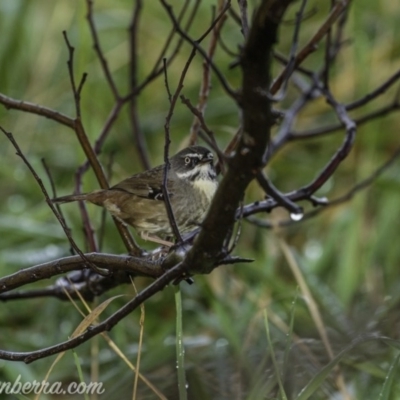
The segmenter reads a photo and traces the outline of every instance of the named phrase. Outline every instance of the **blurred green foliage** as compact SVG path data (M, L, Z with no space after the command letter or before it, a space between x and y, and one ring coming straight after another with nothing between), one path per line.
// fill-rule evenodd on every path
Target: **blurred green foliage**
M314 218L279 231L291 247L322 314L336 354L352 339L363 333L380 333L398 340L399 324L400 246L398 246L400 210L398 197L400 192L399 161L369 187L346 204L328 210ZM188 376L190 398L261 398L273 373L261 312L266 306L272 315L288 324L297 284L277 244L276 233L243 222L242 233L235 254L256 259L252 264L220 267L208 276L197 276L192 287L182 283ZM64 29L75 49L75 75L89 74L82 93L82 117L89 138L94 143L103 127L114 101L97 59L86 19L85 1L1 0L0 8L0 92L8 96L46 106L72 116L75 111L66 62L69 56L61 33ZM20 269L69 254L69 244L35 182L5 137L0 137L1 177L2 186L0 208L0 275L4 276ZM331 87L337 98L344 103L357 99L377 87L400 67L400 18L395 1L353 2L345 32L346 43L331 73ZM41 162L44 157L51 170L59 196L74 191L74 172L86 160L73 131L42 117L0 107L0 125L14 135L26 156L49 188ZM30 351L65 340L82 319L70 303L45 298L5 302L0 311L0 347L7 350ZM168 398L176 398L176 377L174 356L175 312L172 287L147 300L141 370ZM346 192L357 182L367 177L386 160L399 145L400 114L393 113L359 128L354 149L335 174L320 191L320 195L334 198ZM291 143L273 159L266 171L281 191L295 190L311 180L332 155L344 134L339 131L324 138ZM94 5L94 18L102 48L118 87L124 94L128 93L129 71L128 28L132 12L132 2L97 0ZM351 352L344 362L344 377L350 392L358 399L376 399L396 353L390 348L374 343ZM153 165L163 162L164 124L169 105L162 75L147 87L138 98L139 119ZM138 40L139 83L151 69L171 28L171 24L159 2L144 2ZM123 110L114 126L99 158L105 166L113 154L112 183L142 169L135 148L127 110ZM216 133L218 144L223 148L235 133L238 125L238 109L213 76L211 93L206 112L207 124ZM134 377L124 363L99 339L99 380L105 382L107 398L129 398ZM314 339L309 345L323 366L328 360L305 303L300 295L295 306L293 332L301 338ZM120 323L109 335L132 361L136 360L140 314L138 310ZM43 378L52 361L46 358L31 365L0 361L0 381L12 380L20 373L25 381ZM334 116L324 101L316 101L302 113L297 122L298 131L336 122ZM171 124L172 153L184 144L193 118L187 107L178 101ZM313 1L308 6L310 14L301 26L300 48L321 24L329 4ZM188 72L182 92L196 104L202 73L202 58L197 55ZM293 363L291 387L301 389L318 370L299 356ZM202 0L190 34L196 39L211 22L213 1ZM287 55L291 45L294 16L298 6L295 2L281 27L278 49ZM233 87L240 87L240 68L229 69L231 59L218 47L215 61ZM185 43L168 70L170 88L175 89L191 48ZM230 50L237 52L243 40L236 23L228 18L222 36ZM50 380L78 380L71 353L56 368ZM125 250L108 217L103 251L119 254ZM63 207L77 242L84 246L78 207L72 204ZM351 116L361 116L391 102L397 89L395 84L388 92ZM285 331L271 321L271 337L278 357L284 351ZM92 342L76 349L86 373L90 371ZM323 44L304 64L314 70L322 63L324 48ZM315 399L333 398L333 381L328 381ZM82 181L84 192L98 187L90 170ZM245 196L248 201L260 199L263 192L253 183ZM102 299L115 294L135 295L132 287L124 286L104 295ZM101 209L89 206L94 228L99 228ZM290 87L288 95L279 108L286 109L297 96L296 90ZM111 304L104 314L109 315L127 301L126 295ZM150 391L140 382L141 398L154 398ZM285 211L277 210L264 218L287 218ZM391 399L400 395L400 383L394 380ZM149 284L148 279L136 279L137 290ZM184 2L171 1L176 11ZM34 287L45 286L51 282L42 282Z

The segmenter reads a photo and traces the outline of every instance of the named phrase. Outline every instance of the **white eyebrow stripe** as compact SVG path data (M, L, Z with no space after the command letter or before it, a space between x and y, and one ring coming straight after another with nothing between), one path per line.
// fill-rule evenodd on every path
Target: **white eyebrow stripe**
M186 154L185 157L198 158L202 159L203 157L203 155L196 153L189 153L191 154Z
M183 158L187 157L192 158L197 158L201 160L204 158L211 159L215 158L214 157L212 153L203 154L193 153L188 153L190 154L186 154Z

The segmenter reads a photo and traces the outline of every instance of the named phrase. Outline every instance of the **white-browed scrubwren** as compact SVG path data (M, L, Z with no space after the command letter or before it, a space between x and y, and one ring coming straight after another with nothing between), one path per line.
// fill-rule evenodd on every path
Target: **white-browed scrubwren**
M164 173L164 164L134 175L124 180L107 190L97 190L92 193L71 195L53 199L54 202L61 203L76 201L86 201L106 208L111 214L134 227L143 238L153 240L154 236L160 238L169 238L173 236L166 210L162 188ZM188 233L200 225L204 218L217 187L216 173L213 163L213 153L201 146L190 146L180 151L169 160L170 166L168 173L167 186L170 202L177 225L181 234Z

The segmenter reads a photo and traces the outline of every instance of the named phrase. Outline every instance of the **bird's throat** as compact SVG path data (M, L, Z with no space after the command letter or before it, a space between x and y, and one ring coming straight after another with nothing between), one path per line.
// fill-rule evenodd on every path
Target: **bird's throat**
M198 190L206 197L208 202L211 202L217 188L217 182L216 180L204 179L197 179L192 182L193 187Z

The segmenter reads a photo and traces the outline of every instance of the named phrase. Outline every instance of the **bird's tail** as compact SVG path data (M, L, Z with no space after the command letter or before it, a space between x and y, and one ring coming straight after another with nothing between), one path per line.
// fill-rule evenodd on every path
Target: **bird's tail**
M73 194L75 195L70 195L54 198L52 200L53 203L65 203L77 201L83 201L87 199L87 195L85 194Z

